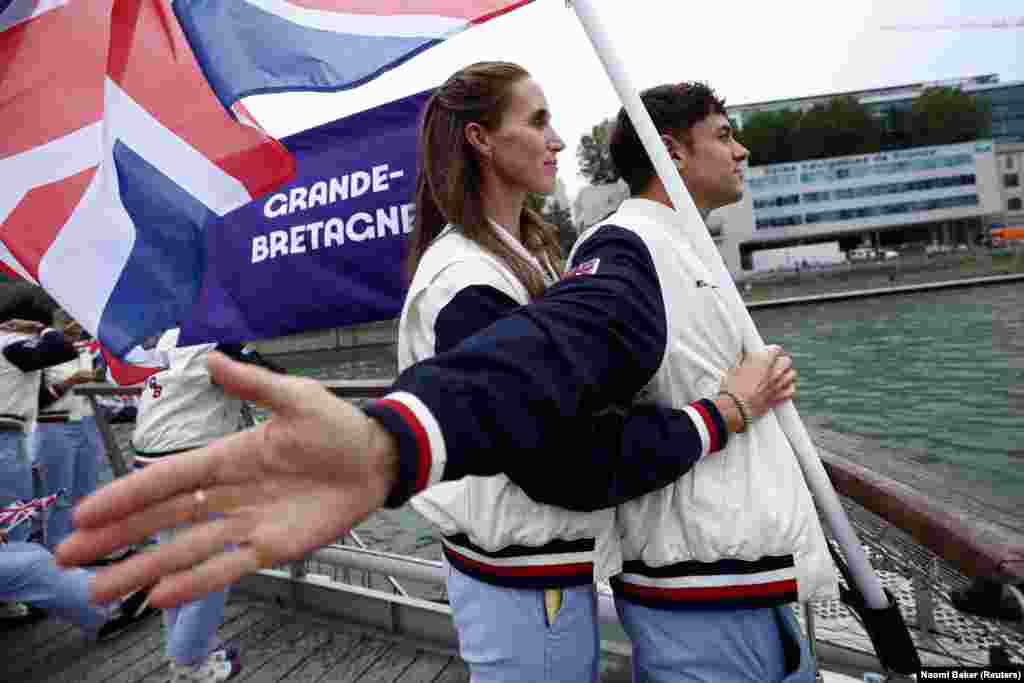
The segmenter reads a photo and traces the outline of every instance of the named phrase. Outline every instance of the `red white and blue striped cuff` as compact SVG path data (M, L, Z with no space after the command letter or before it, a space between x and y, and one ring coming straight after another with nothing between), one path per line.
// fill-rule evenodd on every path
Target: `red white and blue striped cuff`
M701 399L683 408L684 412L691 418L699 435L702 445L701 457L720 450L725 447L728 440L728 429L722 416L713 402L707 399Z
M399 444L399 479L385 504L388 508L400 507L410 498L442 480L447 457L444 439L439 424L425 404L412 394L405 392L394 392L363 407L366 413L380 422L382 426L395 436Z

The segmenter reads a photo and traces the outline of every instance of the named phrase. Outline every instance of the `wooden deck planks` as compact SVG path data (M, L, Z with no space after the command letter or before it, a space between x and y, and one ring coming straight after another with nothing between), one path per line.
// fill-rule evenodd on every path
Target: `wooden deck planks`
M467 665L461 659L452 657L446 667L432 683L469 683L470 679L470 675Z
M242 650L243 668L237 682L246 683L467 683L469 678L463 663L454 657L430 651L341 622L331 622L242 598L230 601L218 633L219 641L236 645ZM0 663L0 683L165 683L169 676L161 617L154 616L113 640L102 643L91 642L78 629L53 619L0 631L0 648L5 653Z

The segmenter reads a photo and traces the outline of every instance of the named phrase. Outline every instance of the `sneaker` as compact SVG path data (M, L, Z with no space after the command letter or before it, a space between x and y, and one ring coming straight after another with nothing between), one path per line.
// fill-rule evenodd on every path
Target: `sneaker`
M149 589L141 589L127 596L116 610L114 614L100 629L98 633L98 640L102 641L118 635L131 625L156 613L157 610L149 605Z
M20 621L30 616L30 609L26 604L18 602L0 602L0 621Z
M238 649L231 647L225 647L213 651L201 664L189 666L171 663L170 667L171 673L170 683L219 683L230 680L241 671L241 664Z

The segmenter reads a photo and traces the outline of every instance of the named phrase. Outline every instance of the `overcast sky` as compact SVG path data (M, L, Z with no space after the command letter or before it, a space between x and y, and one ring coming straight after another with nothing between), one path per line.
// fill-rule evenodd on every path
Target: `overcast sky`
M1020 0L841 0L787 0L783 2L685 2L681 0L598 0L598 9L637 88L678 80L706 80L731 104L736 104L992 73L1003 81L1024 80L1024 28L899 31L882 29L892 25L929 25L1010 20L1018 23L1023 13ZM563 0L540 0L458 35L359 89L335 94L293 93L248 98L245 103L272 135L285 136L436 85L460 67L478 60L509 60L523 65L544 88L553 114L553 123L568 146L560 157L559 175L572 197L585 182L578 174L575 153L579 139L593 124L616 113L620 104L576 17Z

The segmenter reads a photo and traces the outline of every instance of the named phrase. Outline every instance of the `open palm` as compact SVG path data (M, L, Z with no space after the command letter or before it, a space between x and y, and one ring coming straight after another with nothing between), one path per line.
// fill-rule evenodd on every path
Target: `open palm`
M79 565L152 536L157 530L187 524L194 525L171 543L134 556L97 574L92 584L93 600L105 603L142 586L157 585L150 597L155 606L177 605L231 584L248 572L300 558L312 550L337 539L382 505L397 477L397 465L389 450L388 435L355 406L334 397L314 380L276 376L259 368L235 363L218 354L210 356L210 374L230 393L271 408L274 417L254 428L224 438L190 453L174 456L112 483L83 502L75 514L76 532L56 552L60 562Z

